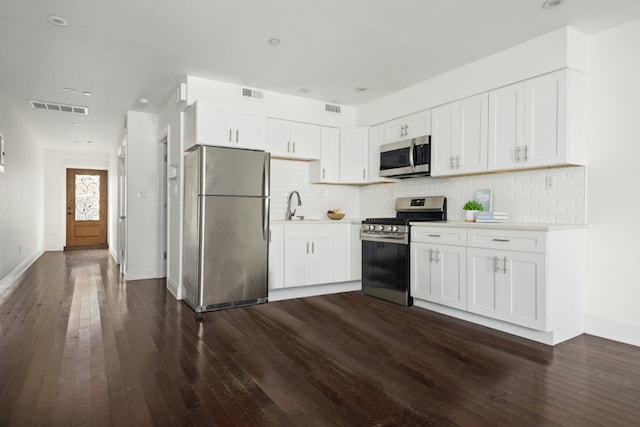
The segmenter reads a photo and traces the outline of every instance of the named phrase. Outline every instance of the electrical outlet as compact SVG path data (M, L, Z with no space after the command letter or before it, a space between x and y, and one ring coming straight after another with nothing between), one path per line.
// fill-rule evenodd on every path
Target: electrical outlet
M551 175L547 175L549 176L546 176L546 181L545 186L547 190L550 190L555 189L556 185L556 177Z

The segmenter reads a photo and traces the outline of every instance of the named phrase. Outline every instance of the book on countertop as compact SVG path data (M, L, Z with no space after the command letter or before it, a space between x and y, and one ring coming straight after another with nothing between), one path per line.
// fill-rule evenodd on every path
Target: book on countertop
M509 216L507 212L477 212L475 218L476 222L508 222Z

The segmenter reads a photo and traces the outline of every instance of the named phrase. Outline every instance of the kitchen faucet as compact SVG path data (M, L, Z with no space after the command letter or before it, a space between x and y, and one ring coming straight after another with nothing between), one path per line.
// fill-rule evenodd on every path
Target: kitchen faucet
M297 206L301 206L301 199L300 195L297 190L296 192L295 190L289 194L288 198L286 216L286 220L291 220L292 218L295 214L296 210L295 207L291 212L291 207L292 197L294 194L297 195Z

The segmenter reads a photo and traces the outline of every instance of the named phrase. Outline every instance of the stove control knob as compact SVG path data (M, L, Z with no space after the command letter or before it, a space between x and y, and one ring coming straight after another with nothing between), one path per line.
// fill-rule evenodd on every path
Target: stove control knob
M397 226L393 226L392 228L392 232L393 231L397 232L399 229L399 227Z
M375 228L375 226L373 225L369 225L369 230L374 230Z
M384 226L382 225L381 224L378 228L379 231L384 231Z

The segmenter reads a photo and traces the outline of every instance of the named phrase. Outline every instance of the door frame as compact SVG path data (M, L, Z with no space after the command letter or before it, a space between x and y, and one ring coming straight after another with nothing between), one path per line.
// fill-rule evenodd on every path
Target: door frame
M168 252L169 220L169 182L168 171L169 165L168 158L169 154L170 132L170 127L168 124L159 134L156 141L161 145L158 151L158 178L158 210L160 217L158 222L159 226L158 234L159 238L158 252L157 253L159 277L168 277L168 262L169 256Z

